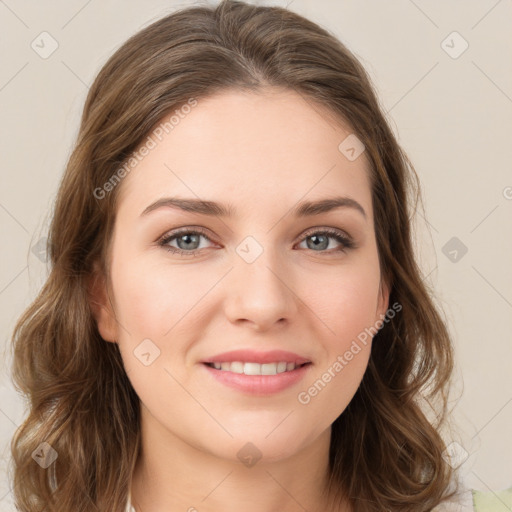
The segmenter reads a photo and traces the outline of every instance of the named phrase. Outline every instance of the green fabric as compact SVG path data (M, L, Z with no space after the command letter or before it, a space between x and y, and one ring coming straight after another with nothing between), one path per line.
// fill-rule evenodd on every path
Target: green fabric
M502 491L493 492L489 491L490 492L472 490L473 504L475 512L512 512L512 487Z

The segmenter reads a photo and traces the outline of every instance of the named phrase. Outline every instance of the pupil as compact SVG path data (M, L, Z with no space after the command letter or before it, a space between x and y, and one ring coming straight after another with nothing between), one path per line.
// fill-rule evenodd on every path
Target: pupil
M182 235L180 239L178 240L190 239L198 238L198 235ZM192 243L197 242L197 240L191 240L193 241L191 243L190 240L187 242L186 240L185 244ZM189 248L191 247L187 247L185 248Z
M324 250L328 245L328 239L325 235L321 235L320 237L316 235L313 235L309 238L314 239L315 239L318 241L319 238L323 238L324 240L324 242L315 243L313 244L313 248L317 248L321 245ZM327 241L327 245L326 243Z

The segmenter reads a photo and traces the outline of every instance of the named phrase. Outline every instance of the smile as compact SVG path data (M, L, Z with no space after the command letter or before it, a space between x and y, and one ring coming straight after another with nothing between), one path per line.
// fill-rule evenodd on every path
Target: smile
M299 364L291 362L258 363L250 362L233 361L220 363L216 362L205 362L201 365L213 380L236 391L251 395L267 396L273 394L278 393L286 389L297 385L303 379L313 366L311 362Z
M303 366L303 364L298 365L292 362L278 362L264 363L233 361L234 362L210 363L205 363L209 366L218 370L227 371L233 373L249 375L276 375L278 374L292 371L299 367ZM307 365L311 363L303 363Z

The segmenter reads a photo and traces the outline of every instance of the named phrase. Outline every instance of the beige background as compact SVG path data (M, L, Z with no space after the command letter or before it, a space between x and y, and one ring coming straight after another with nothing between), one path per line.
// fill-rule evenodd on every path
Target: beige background
M497 491L512 486L512 340L512 176L511 167L512 145L512 4L511 0L434 1L408 0L378 1L293 0L288 8L314 20L337 35L361 60L373 78L392 127L413 162L422 180L427 220L419 216L418 231L419 256L424 273L435 288L456 343L458 385L453 402L459 433L453 436L465 483L472 488ZM0 322L3 335L2 350L6 352L14 322L38 291L47 272L44 256L31 249L45 233L51 204L77 131L80 113L88 87L106 59L135 31L178 7L195 4L191 1L93 0L52 1L0 0L1 60L0 76L1 150L0 226L3 248L0 254ZM13 510L6 470L10 438L23 417L23 403L13 390L7 374L8 359L0 374L0 511ZM31 48L46 30L58 44L57 50L45 60ZM278 0L264 4L286 5L290 1ZM498 503L496 512L511 510ZM462 256L461 243L468 249ZM468 48L458 56L467 41Z

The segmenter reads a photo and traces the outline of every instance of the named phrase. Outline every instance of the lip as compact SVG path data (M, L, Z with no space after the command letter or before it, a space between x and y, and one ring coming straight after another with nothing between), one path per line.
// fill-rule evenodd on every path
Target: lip
M292 352L280 350L275 350L264 352L260 352L252 350L235 350L216 355L210 358L200 361L203 363L217 363L238 361L245 362L253 362L262 364L276 362L292 362L297 365L301 365L305 363L311 362L311 360Z
M293 370L273 375L249 375L233 373L229 371L218 370L209 366L204 362L200 365L214 378L219 382L231 388L247 394L264 396L280 392L296 384L305 377L312 365L310 362ZM229 360L223 359L224 363ZM258 362L253 359L252 362Z

